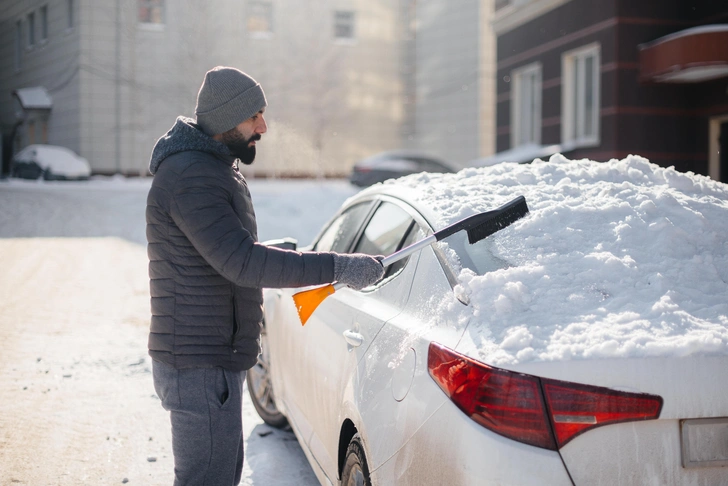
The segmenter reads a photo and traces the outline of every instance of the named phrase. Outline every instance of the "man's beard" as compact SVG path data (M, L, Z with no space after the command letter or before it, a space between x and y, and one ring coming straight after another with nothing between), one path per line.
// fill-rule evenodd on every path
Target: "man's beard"
M254 134L249 138L247 139L235 129L233 129L222 134L222 141L228 148L232 154L234 156L240 160L243 164L248 165L252 164L256 155L256 145L249 146L250 142L260 140L262 135L258 134Z

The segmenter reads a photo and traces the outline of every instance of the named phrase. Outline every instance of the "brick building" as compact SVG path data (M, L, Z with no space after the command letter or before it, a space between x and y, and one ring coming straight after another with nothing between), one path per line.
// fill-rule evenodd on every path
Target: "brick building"
M584 0L497 0L493 23L497 41L497 73L496 156L491 159L523 161L559 151L570 158L605 160L639 154L662 166L674 166L677 170L690 171L728 182L728 4L708 0L648 1L614 0L595 2Z

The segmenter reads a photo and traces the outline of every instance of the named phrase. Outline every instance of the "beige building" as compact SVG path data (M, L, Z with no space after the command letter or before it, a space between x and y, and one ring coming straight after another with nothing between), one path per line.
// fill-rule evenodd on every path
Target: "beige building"
M495 147L495 38L491 27L494 5L493 0L459 0L455 3L441 0L403 0L402 14L405 31L403 37L404 52L403 67L404 101L403 144L408 148L439 157L458 167L467 166L472 160L493 154Z
M263 86L268 99L269 131L259 146L258 160L249 170L265 176L345 176L357 158L400 146L403 113L397 4L383 0L0 0L0 127L3 133L4 163L12 152L34 142L67 146L88 159L95 174L144 175L152 147L159 136L172 126L177 115L194 116L195 97L205 71L217 65L234 65L256 78ZM29 106L28 99L44 99L45 106Z

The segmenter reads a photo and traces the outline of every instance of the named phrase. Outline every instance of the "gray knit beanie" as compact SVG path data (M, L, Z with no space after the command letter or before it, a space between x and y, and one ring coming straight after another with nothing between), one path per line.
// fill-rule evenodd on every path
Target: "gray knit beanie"
M196 111L197 122L205 133L211 136L226 132L254 115L267 105L265 95L259 83L248 75L237 69L231 67L217 66L206 73L203 83L198 93Z

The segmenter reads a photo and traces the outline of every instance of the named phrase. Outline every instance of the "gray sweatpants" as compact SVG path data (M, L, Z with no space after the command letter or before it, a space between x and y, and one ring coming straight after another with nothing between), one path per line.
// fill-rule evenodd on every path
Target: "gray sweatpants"
M245 372L236 372L218 368L178 370L167 364L152 360L154 385L163 407L170 412L175 476L174 486L229 486L238 485L241 479L243 463L242 394Z

